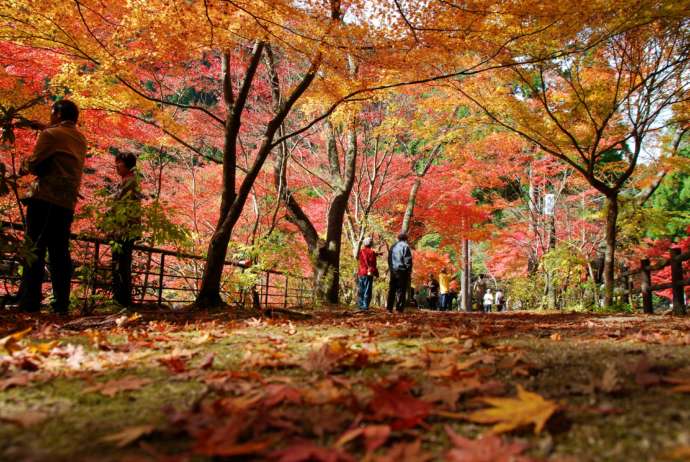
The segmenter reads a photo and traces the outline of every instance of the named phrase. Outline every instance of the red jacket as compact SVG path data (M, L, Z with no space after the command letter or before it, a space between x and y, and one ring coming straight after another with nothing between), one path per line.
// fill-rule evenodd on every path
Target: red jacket
M376 252L372 248L368 247L364 247L360 250L358 258L359 266L357 275L360 276L368 276L366 275L378 276L378 272L376 264Z

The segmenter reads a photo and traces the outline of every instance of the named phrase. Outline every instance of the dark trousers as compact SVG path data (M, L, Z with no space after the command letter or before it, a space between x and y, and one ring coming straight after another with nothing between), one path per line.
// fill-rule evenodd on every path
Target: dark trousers
M373 276L368 276L358 276L358 307L363 310L367 310L369 308L372 296L373 282Z
M132 303L132 259L134 240L124 240L120 241L116 241L112 251L112 281L113 299L122 306L130 306Z
M389 289L387 299L387 307L388 311L392 311L394 306L396 307L397 311L402 312L406 303L406 297L409 285L410 285L410 277L411 275L409 270L391 270L390 273Z
M430 296L427 298L427 302L426 307L430 309L436 309L438 304L438 297L436 296Z
M42 298L42 285L45 274L45 260L47 251L49 259L49 266L54 300L52 306L54 311L63 313L67 312L69 305L70 285L73 268L69 250L69 241L71 225L73 218L73 211L36 199L32 199L28 201L26 218L27 222L26 239L31 255L24 264L24 271L19 291L19 308L25 311L39 311Z

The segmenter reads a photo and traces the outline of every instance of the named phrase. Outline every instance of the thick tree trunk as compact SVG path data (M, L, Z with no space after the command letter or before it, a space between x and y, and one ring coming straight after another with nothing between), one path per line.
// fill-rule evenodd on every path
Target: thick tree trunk
M220 292L222 273L227 253L227 249L233 230L239 219L252 187L273 147L273 140L278 130L296 102L311 84L320 64L320 59L316 60L291 93L278 107L275 115L266 126L261 144L251 166L247 171L241 184L236 189L236 146L242 114L264 47L264 43L258 42L254 48L249 66L236 98L233 98L228 68L224 66L225 73L224 96L226 105L231 109L226 123L225 137L223 187L219 220L208 247L206 264L202 278L201 287L194 304L200 307L207 307L217 305L221 302Z
M603 274L604 278L604 306L611 306L613 303L614 281L615 259L615 252L617 236L618 200L617 192L607 196L606 225L606 232L605 241L606 243Z

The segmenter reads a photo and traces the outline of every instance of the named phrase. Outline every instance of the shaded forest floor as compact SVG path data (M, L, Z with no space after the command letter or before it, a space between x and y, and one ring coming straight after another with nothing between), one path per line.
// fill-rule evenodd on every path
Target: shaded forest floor
M0 315L0 411L0 460L26 461L263 460L291 462L356 460L410 462L445 460L455 461L690 460L690 319L661 316L511 313L491 314L412 311L398 316L379 311L364 313L341 311L315 312L304 320L277 314L270 318L257 318L247 314L206 313L192 317L151 312L76 320Z

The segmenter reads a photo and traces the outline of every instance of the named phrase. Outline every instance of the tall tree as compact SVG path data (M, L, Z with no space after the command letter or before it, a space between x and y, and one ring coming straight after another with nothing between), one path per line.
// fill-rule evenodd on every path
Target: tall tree
M605 288L604 303L612 304L619 195L633 175L648 142L661 134L668 124L663 114L687 99L690 85L685 77L690 69L690 56L687 52L690 41L690 32L685 21L670 21L666 20L631 29L607 39L590 51L566 60L561 59L514 67L500 75L504 80L500 91L496 91L497 79L487 85L457 85L458 91L482 109L493 122L524 137L537 145L542 151L560 159L582 176L606 198L606 226L604 278Z

